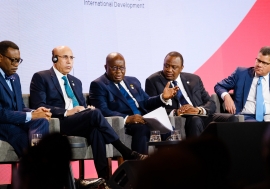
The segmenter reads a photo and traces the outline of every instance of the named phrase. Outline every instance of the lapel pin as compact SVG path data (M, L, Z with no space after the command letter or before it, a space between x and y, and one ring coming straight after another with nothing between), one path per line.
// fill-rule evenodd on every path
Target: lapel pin
M72 85L75 86L74 82L72 80Z
M189 81L187 81L187 84L189 84Z
M133 90L134 88L133 84L130 84L130 86Z

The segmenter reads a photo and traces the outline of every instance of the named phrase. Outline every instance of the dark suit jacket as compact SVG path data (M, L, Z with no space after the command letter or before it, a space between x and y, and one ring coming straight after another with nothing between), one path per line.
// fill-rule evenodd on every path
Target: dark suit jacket
M218 96L221 97L222 92L227 92L233 89L234 91L234 101L236 108L236 114L237 114L242 111L247 100L248 95L250 90L253 79L255 74L254 67L247 68L239 67L232 73L232 75L225 79L219 82L215 85L214 89ZM269 83L269 88L270 86L270 81Z
M30 112L31 110L24 105L22 95L20 81L18 74L14 73L14 79L11 80L11 81L13 88L13 92L11 91L4 78L0 75L0 127L0 131L1 129L1 124L24 124L25 122L26 116L26 112Z
M96 107L100 109L104 116L120 116L125 117L129 115L134 115L126 99L112 81L107 78L106 74L102 75L102 76L91 82L89 91L90 97L90 103ZM124 81L129 90L138 103L141 111L143 115L149 111L146 109L155 109L165 104L160 100L160 96L150 97L142 90L141 85L138 79L134 77L125 76Z
M33 108L37 108L42 106L51 109L52 117L63 118L66 111L65 107L65 103L62 91L58 80L53 68L49 70L41 71L34 74L31 82L30 89L30 106ZM83 96L82 89L82 84L80 80L73 76L68 74L67 77L71 86L72 89L78 101L80 106L86 106L85 100Z
M194 74L182 72L181 71L180 78L187 93L194 107L198 106L202 107L206 110L208 115L214 114L216 107L214 102L210 97L208 93L205 89L201 80L200 77ZM161 93L166 85L168 81L164 76L162 72L163 71L158 71L150 76L146 79L145 88L146 93L150 96L154 96ZM180 107L179 102L179 101L176 96L172 99L172 106L167 105L166 108L168 115L173 109L177 109Z

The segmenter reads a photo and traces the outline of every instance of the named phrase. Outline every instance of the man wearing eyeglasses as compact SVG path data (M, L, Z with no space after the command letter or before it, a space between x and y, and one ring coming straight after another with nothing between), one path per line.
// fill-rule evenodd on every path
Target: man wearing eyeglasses
M169 85L165 86L161 95L150 97L142 90L139 80L135 77L125 76L126 69L124 57L119 53L111 53L107 56L105 67L106 73L92 82L91 83L89 92L91 105L92 104L100 109L104 116L120 116L124 118L125 123L126 133L132 136L132 143L131 145L132 149L140 153L147 154L147 143L150 137L150 130L142 116L148 112L148 109L155 109L166 104L168 100L177 94L176 93L179 87L169 88Z
M60 133L70 136L81 136L87 138L93 152L95 166L99 177L106 179L108 179L108 163L106 157L106 149L105 144L112 144L123 156L125 160L135 159L138 160L145 159L147 156L135 152L128 148L120 141L118 136L99 110L91 106L87 108L85 100L82 91L82 84L79 79L69 74L72 69L74 57L71 49L66 46L60 46L53 49L52 54L53 67L49 70L41 71L34 74L30 86L30 98L32 107L38 107L43 106L51 109L52 117L60 118Z
M261 122L265 121L270 113L270 84L269 80L270 64L270 46L266 46L261 48L255 60L255 66L248 68L238 67L228 78L224 79L216 84L214 88L216 93L224 100L225 108L229 113L234 114L243 114L245 118L245 121L252 121ZM228 92L230 90L234 90L234 99L232 99Z
M49 131L49 125L48 121L51 117L50 110L43 107L41 107L33 111L25 106L23 102L22 94L21 89L20 78L16 72L20 63L22 63L22 59L20 58L20 54L19 47L14 43L10 41L1 41L0 44L0 111L0 139L9 143L14 149L16 153L19 157L23 155L23 150L29 146L31 140L32 134L38 133L39 134L47 134Z

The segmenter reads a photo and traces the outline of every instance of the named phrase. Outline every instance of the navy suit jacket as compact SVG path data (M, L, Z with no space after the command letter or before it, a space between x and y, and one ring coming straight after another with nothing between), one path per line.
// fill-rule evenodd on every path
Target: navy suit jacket
M53 68L49 70L41 71L34 74L31 82L30 89L30 106L33 108L37 108L42 106L51 109L52 117L61 118L63 118L66 111L65 107L65 103L62 91L58 80ZM78 101L80 106L82 106L86 107L85 98L83 97L82 88L82 84L80 80L73 76L68 74L67 77L69 81L71 87Z
M185 90L192 103L195 107L199 106L204 108L207 112L207 114L211 115L215 113L216 107L214 102L210 97L208 93L205 89L201 80L200 77L194 74L182 72L181 71L180 78L183 84ZM164 76L162 71L158 71L150 76L146 79L145 87L145 91L151 96L154 96L158 94L163 90L166 85L168 81ZM180 107L179 103L179 99L175 96L172 100L172 106L167 105L166 108L168 115L173 109L177 109Z
M105 73L104 75L91 82L89 91L90 97L90 103L96 107L100 109L104 116L120 116L125 117L129 115L134 115L126 99L115 85L114 82L109 80ZM155 109L165 104L160 100L160 96L150 97L142 90L141 85L138 79L134 77L125 76L123 80L130 92L139 104L140 110L142 114L146 114L148 111L148 109Z
M214 89L216 93L220 98L223 92L229 92L230 90L234 90L234 100L233 98L236 108L236 114L240 113L244 107L245 103L246 103L251 86L253 79L255 75L254 67L246 68L242 67L238 67L228 78L224 79L216 84L214 88ZM269 88L270 86L270 81L269 83Z
M0 131L1 129L1 125L4 124L16 124L14 125L20 124L24 124L26 119L26 112L30 112L32 110L30 109L25 107L22 96L20 80L18 74L15 73L12 78L15 78L10 80L12 84L13 89L13 93L10 89L2 75L0 73L0 126Z

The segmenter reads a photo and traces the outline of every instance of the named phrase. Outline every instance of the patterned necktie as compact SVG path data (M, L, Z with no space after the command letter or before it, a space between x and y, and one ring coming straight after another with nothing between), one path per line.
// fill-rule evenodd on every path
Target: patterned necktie
M135 102L127 92L122 86L119 82L118 85L120 92L121 92L128 102L133 112L133 114L137 114L141 115L141 113L138 109L135 103Z
M260 76L257 84L256 93L256 119L258 122L262 122L264 119L264 102L262 90L262 82L261 82L263 77L261 76Z
M64 84L67 96L72 99L73 107L78 106L79 104L71 88L68 83L67 77L65 76L63 76L62 79L64 80Z
M178 98L181 105L189 104L183 95L180 89L179 87L179 89L176 96L178 97L176 98ZM172 81L172 82L174 85L174 87L177 86L177 81Z

